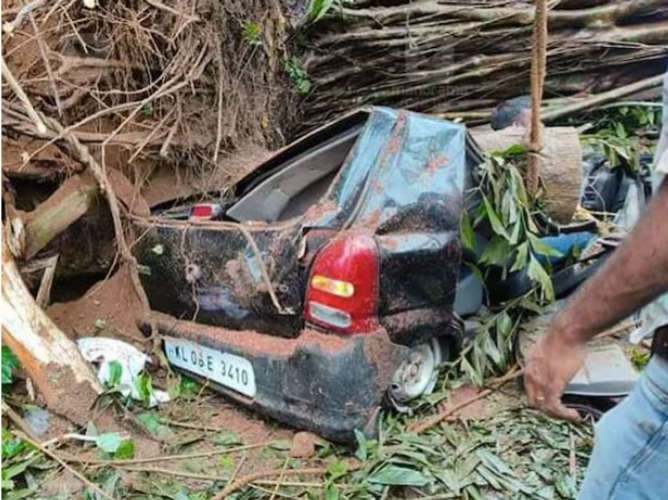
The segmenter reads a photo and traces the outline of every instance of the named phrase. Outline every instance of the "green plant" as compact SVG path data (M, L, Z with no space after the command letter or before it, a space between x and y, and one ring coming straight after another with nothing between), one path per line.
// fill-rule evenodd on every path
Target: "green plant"
M140 400L148 407L150 405L153 394L152 382L151 377L147 372L142 372L137 379L136 384L139 395Z
M661 107L652 103L629 103L629 105L606 107L594 118L593 130L589 133L581 135L581 143L600 150L608 157L611 169L617 167L623 163L627 164L636 172L640 167L640 156L649 150L648 146L644 144L640 137L651 130L659 131L661 122Z
M541 241L539 228L534 219L536 213L540 211L539 200L532 198L525 189L522 172L527 162L526 148L518 145L489 155L477 170L477 185L470 193L477 202L474 208L463 214L460 229L462 242L467 248L475 249L475 230L484 226L492 234L477 263L468 263L483 284L493 269L500 269L502 280L510 273L524 269L536 287L523 296L508 302L498 310L479 318L480 324L474 337L468 342L455 364L475 384L482 385L486 377L506 371L514 361L514 340L518 325L528 311L539 312L542 305L554 301L554 295L547 257L562 255ZM496 272L493 279L499 279Z
M14 371L20 368L20 363L18 359L9 347L2 345L2 358L1 362L2 372L2 385L11 384L13 380Z
M2 429L2 482L1 486L3 498L25 498L33 495L37 488L37 484L29 471L29 469L38 465L44 459L43 455L30 444L19 438L15 437L13 433L6 429Z
M633 364L636 369L641 370L646 366L649 361L651 355L649 351L642 351L635 347L633 347L631 351L631 360Z
M306 16L307 22L312 23L312 24L317 22L321 19L330 11L332 7L338 6L351 5L355 4L354 0L310 0Z
M250 45L255 46L259 46L263 44L263 38L262 27L260 24L252 22L247 22L242 25L242 37L244 41Z
M474 229L485 223L491 227L492 236L478 261L483 267L496 266L501 267L503 278L509 273L526 268L530 279L537 285L541 299L550 302L555 298L548 268L542 262L540 256L561 256L560 253L546 245L540 239L539 230L533 216L539 208L536 200L531 198L526 191L520 169L526 161L526 150L520 146L513 146L504 151L492 153L478 168L479 184L471 191L479 197L480 201L472 214L464 213L461 224L461 235L463 244L472 250L475 246Z
M311 88L311 83L307 71L303 68L299 59L293 56L289 58L285 61L284 68L293 85L298 93L303 94L308 93Z
M307 13L307 17L309 22L314 23L321 19L329 10L335 2L334 0L311 0L308 7Z

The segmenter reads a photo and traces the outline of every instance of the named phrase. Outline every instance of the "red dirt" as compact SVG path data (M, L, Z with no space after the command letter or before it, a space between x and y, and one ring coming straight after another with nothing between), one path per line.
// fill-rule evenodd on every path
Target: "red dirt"
M73 302L59 303L54 304L47 308L46 313L64 333L73 339L86 336L108 336L127 341L143 342L144 338L137 326L137 319L141 317L142 307L133 287L127 267L121 267L110 279L96 284L87 291L83 297Z
M334 200L330 200L324 203L318 203L309 207L306 213L306 218L310 220L317 220L321 218L327 214L335 213L337 209L336 203Z
M293 458L312 458L316 453L316 445L323 442L323 439L314 434L309 432L298 432L294 435L289 455Z
M490 410L485 407L485 400L478 400L468 405L456 412L451 417L454 419L458 418L465 419L479 419L488 416ZM475 396L479 393L479 389L472 385L464 385L453 391L443 409L444 411L468 400Z
M261 333L251 330L240 331L194 323L189 321L177 320L169 315L153 312L152 317L156 322L158 329L164 332L171 332L175 335L196 342L200 339L208 337L217 342L226 344L232 347L237 347L248 354L269 352L277 356L291 356L299 346L307 344L317 345L323 352L334 353L351 348L351 344L346 338L334 335L327 335L311 329L304 330L298 338L284 338ZM387 340L387 335L383 330L378 333L371 334L367 336L381 336Z

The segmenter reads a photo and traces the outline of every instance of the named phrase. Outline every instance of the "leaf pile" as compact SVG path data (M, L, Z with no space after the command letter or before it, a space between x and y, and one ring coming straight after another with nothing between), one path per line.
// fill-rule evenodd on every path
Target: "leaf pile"
M423 495L445 495L438 498L460 498L475 499L503 497L540 499L575 498L577 486L581 484L592 443L592 432L588 426L553 421L531 409L506 410L491 418L474 422L467 426L444 424L424 436L407 432L403 422L389 416L377 441L365 440L359 433L356 456L363 464L361 469L343 476L346 467L340 463L330 466L330 482L328 486L328 498L366 498L375 497L400 498L410 490Z

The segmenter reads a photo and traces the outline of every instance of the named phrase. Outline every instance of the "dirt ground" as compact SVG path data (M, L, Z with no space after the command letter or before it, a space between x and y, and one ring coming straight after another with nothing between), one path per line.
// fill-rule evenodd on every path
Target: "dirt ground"
M292 449L295 432L227 401L224 397L199 385L196 393L176 399L151 412L170 424L162 425L157 435L137 422L136 415L149 412L136 409L124 412L112 407L100 408L90 420L100 433L119 432L135 441L135 458L142 459L180 453L202 453L220 448L219 443L245 445L280 442L282 451ZM136 325L143 309L134 292L127 269L121 268L108 279L94 285L80 298L74 301L52 304L46 312L60 329L73 339L88 336L100 336L116 338L133 344L141 348L146 340ZM278 452L273 453L264 447L249 450L239 459L237 475L277 467ZM184 468L191 472L214 475L220 473L220 455L182 461L174 460L167 465L171 468ZM42 492L45 496L73 494L84 485L74 477L59 477L45 480ZM300 456L313 456L314 450L311 441L301 433L294 453ZM165 371L154 366L152 372L154 386L165 388L169 385ZM47 437L54 437L65 432L61 420L52 418L53 427ZM81 452L80 457L97 458L98 450L91 446ZM137 479L127 472L122 480L133 484ZM192 486L197 486L196 479Z

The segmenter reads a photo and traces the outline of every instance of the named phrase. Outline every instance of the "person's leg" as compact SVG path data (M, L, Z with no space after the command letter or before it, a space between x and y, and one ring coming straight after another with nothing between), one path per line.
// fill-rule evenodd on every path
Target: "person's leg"
M668 498L668 362L654 355L634 389L627 398L601 418L595 429L595 444L578 500L623 500L650 499L662 500Z

